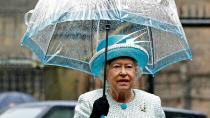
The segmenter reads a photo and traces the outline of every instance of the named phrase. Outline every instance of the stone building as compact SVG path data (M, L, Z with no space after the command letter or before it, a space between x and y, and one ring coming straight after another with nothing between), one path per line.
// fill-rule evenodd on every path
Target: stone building
M27 92L35 96L40 99L77 99L78 95L84 92L95 88L95 82L87 75L73 71L69 69L44 66L44 67L35 61L31 51L20 46L20 40L26 29L24 22L24 13L33 8L37 1L38 0L0 0L0 73L0 91L9 91L14 90ZM163 106L167 106L190 109L205 113L210 117L210 70L209 66L210 50L210 26L203 27L199 26L194 27L186 26L184 29L192 50L193 56L193 61L184 61L170 66L158 73L155 79L155 93L161 97ZM178 11L181 18L210 19L210 0L176 0ZM146 89L145 79L140 79L136 87ZM97 81L97 87L102 86Z
M0 42L1 40L0 47L0 92L5 91L22 91L31 94L40 99L42 99L44 95L43 94L42 84L44 79L43 78L43 69L37 68L36 69L37 65L35 61L32 61L31 56L31 52L25 49L20 46L20 40L24 33L26 29L26 27L24 23L24 13L30 9L35 5L36 1L28 0L14 0L16 1L10 0L0 0Z
M162 100L162 104L166 106L176 107L190 109L197 111L202 112L206 114L210 117L210 89L210 71L209 64L210 52L209 54L210 48L210 25L206 26L198 26L192 27L188 26L184 27L185 32L189 42L192 49L193 58L192 61L185 61L171 66L165 69L158 74L155 81L156 82L155 87L155 93L160 96L161 96ZM198 0L200 1L192 0L176 0L179 13L180 17L185 18L194 19L200 19L203 23L205 19L208 19L208 23L210 23L210 0Z

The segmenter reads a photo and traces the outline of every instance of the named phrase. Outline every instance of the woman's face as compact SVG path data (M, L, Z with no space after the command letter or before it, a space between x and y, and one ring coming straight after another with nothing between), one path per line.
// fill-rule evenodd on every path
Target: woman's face
M111 88L112 89L113 89L117 92L124 92L130 90L134 85L135 78L137 70L137 69L136 65L132 59L128 58L119 58L114 60L110 63L107 66L107 80Z

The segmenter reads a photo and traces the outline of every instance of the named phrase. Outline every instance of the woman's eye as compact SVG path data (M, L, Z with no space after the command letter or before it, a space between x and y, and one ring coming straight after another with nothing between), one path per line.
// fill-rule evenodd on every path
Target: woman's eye
M114 65L113 68L120 68L122 66L118 65Z
M125 67L130 69L134 67L133 65L128 65Z

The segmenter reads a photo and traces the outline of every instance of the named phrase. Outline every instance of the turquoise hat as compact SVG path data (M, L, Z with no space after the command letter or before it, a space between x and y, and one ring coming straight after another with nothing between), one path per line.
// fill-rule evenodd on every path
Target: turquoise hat
M107 61L117 58L122 57L130 57L136 60L137 64L137 66L143 69L147 65L149 58L148 52L142 47L134 43L132 38L130 36L124 35L113 35L108 37L108 42L107 57ZM91 71L93 75L98 76L102 70L104 66L105 60L105 49L106 39L104 39L100 41L98 45L97 44L96 52L89 62Z

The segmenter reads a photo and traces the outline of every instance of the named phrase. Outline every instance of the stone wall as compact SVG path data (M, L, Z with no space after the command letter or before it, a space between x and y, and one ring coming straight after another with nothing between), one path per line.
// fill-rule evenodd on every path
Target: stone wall
M210 69L209 65L210 51L210 27L203 28L195 28L185 27L184 29L189 42L192 49L193 56L193 60L188 62L188 61L181 62L168 67L161 71L157 76L155 80L156 83L155 88L155 94L159 95L162 99L162 105L167 106L191 109L197 111L205 113L210 117L210 95L209 97L210 89ZM38 0L0 0L0 59L19 58L31 57L31 52L27 49L20 47L20 41L26 29L24 22L24 13L33 8L37 1ZM93 81L94 80L90 79L93 83L89 83L83 78L87 78L86 75L81 75L77 76L78 73L73 73L64 69L54 69L50 70L46 70L46 73L58 73L55 75L48 74L47 79L49 79L46 85L48 88L53 87L55 82L60 83L59 88L57 89L54 88L54 93L47 93L47 98L52 99L57 99L53 97L58 94L60 99L76 99L78 95L84 92L92 89L94 87L87 87L94 83ZM210 17L210 0L176 0L177 6L179 13L180 17L196 17L200 18L205 17ZM140 80L137 84L137 88L145 88L145 80ZM99 82L95 87L100 87L101 85ZM69 94L75 90L76 92L73 94ZM75 84L72 86L70 86L71 82ZM73 78L81 78L79 79L71 79ZM63 92L56 91L59 89L59 90Z
M12 15L17 14L22 14L26 12L31 9L33 9L38 0L0 0L0 14L8 14Z
M210 89L210 66L209 62L210 54L210 27L184 27L185 32L190 45L192 49L193 61L184 61L173 65L163 70L157 75L156 80L156 86L155 93L162 98L162 103L164 106L168 106L182 108L190 109L207 114L210 118L210 95L209 97ZM210 0L176 0L179 10L180 17L203 18L210 18Z
M207 17L210 17L210 6L209 8L210 4L210 1L208 0L175 0L176 2L179 14L182 17L205 17L203 16Z
M1 40L0 49L0 59L18 58L22 58L31 57L31 52L28 50L27 50L20 46L20 41L23 35L26 30L26 26L24 22L24 15L28 10L32 9L37 1L38 0L0 0L0 42Z

